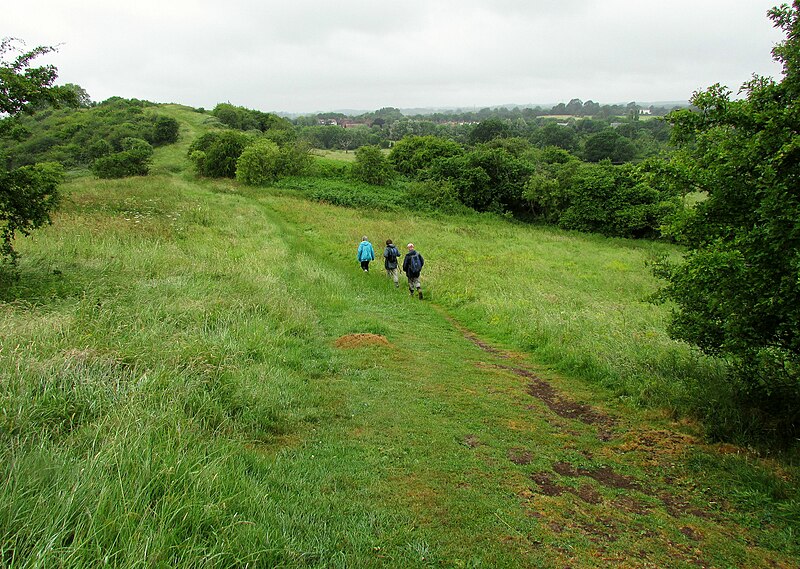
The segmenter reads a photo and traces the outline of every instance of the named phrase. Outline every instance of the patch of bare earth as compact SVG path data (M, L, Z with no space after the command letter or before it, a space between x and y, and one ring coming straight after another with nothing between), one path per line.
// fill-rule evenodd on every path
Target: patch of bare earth
M508 450L508 457L511 462L518 465L526 465L531 463L533 458L532 453L524 449L517 448L513 448Z
M514 366L494 365L480 367L491 367L513 373L528 380L527 393L543 402L551 411L560 417L577 421L594 426L598 429L598 439L609 442L613 436L612 429L616 423L615 419L586 404L575 402L530 370Z
M462 442L466 446L470 448L474 448L480 445L480 441L476 435L472 434L467 434L464 438Z
M641 485L631 477L625 476L614 472L612 468L606 466L594 469L577 468L569 463L561 462L557 462L553 464L553 470L562 476L573 477L583 476L591 478L595 480L606 487L613 488L631 490L641 490Z
M642 462L650 466L655 466L667 460L671 460L686 453L686 449L701 443L694 436L663 430L654 430L642 432L632 432L627 435L627 440L618 448L622 453L636 452L642 455Z
M370 346L388 346L390 344L386 337L380 335L368 333L356 333L343 336L337 339L334 344L337 348L344 349L349 349Z

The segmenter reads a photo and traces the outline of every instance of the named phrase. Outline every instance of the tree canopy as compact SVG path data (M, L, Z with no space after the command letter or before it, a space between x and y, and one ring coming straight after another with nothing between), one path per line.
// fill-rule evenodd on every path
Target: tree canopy
M13 242L16 233L28 234L32 230L50 222L50 212L59 204L58 187L63 174L59 164L38 164L9 171L3 163L0 168L0 256L6 259L16 260ZM0 41L0 112L10 116L0 121L0 137L12 131L14 117L22 113L28 113L45 104L57 105L62 103L77 104L76 92L69 88L52 86L58 74L56 68L51 65L31 67L31 62L37 57L55 50L51 47L39 47L24 52L17 46L22 43L9 37ZM19 53L12 61L6 61L6 53Z
M671 229L688 248L684 261L676 265L662 264L657 272L668 280L664 295L678 304L671 327L672 336L697 344L706 353L725 356L735 364L737 381L749 404L766 410L781 422L781 429L790 434L800 430L800 230L800 66L800 0L795 0L792 6L785 5L769 10L769 18L786 33L786 40L773 49L773 57L784 66L781 81L756 76L742 87L743 98L733 98L729 89L718 84L694 94L692 101L698 111L680 110L668 117L682 151L673 161L670 171L681 174L705 198Z

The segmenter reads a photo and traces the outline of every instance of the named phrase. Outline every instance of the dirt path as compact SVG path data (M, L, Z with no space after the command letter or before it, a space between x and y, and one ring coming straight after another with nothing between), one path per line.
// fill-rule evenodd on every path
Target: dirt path
M672 559L671 567L797 567L795 563L763 546L747 524L747 517L700 473L686 467L697 456L743 450L704 444L694 435L661 425L648 429L634 413L606 410L577 400L539 372L524 356L496 348L438 309L448 321L485 355L472 365L501 374L510 374L520 379L519 389L530 397L523 403L531 413L546 419L556 432L554 443L572 451L573 460L555 460L545 469L532 467L542 448L516 447L508 450L507 460L525 473L529 484L514 488L520 504L553 535L552 543L563 543L552 548L556 566L573 567L599 566L604 567L664 567L663 558ZM592 561L587 562L586 552L569 544L589 541ZM473 436L467 444L477 446L481 441ZM536 540L536 547L548 545Z

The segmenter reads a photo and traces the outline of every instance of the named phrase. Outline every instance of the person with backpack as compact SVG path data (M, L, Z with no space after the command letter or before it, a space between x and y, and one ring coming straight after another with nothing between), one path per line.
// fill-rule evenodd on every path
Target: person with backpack
M388 276L392 278L396 288L399 288L398 265L399 251L393 243L391 239L386 239L386 246L383 255L385 259L385 268Z
M374 250L372 244L367 240L367 236L363 236L357 252L357 259L360 263L362 269L365 273L369 271L369 265L370 261L374 260Z
M405 256L403 262L403 271L407 274L410 293L413 298L415 287L420 300L424 299L419 278L424 262L422 255L416 250L413 243L407 244L408 252Z

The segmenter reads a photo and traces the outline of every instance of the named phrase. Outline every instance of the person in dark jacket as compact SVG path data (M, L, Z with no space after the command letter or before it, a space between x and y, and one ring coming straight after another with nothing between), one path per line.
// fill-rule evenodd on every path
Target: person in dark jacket
M374 252L372 244L368 241L367 236L363 236L358 248L357 255L357 259L361 265L362 270L365 272L369 272L369 265L370 261L374 260Z
M400 254L398 249L393 243L391 239L387 239L383 255L385 260L385 268L388 276L392 278L395 286L397 289L399 287L398 268L398 261Z
M421 290L420 277L420 272L424 264L424 260L422 256L415 248L413 243L407 244L408 252L405 256L403 262L403 271L407 274L410 293L413 298L415 287L420 300L424 298Z

